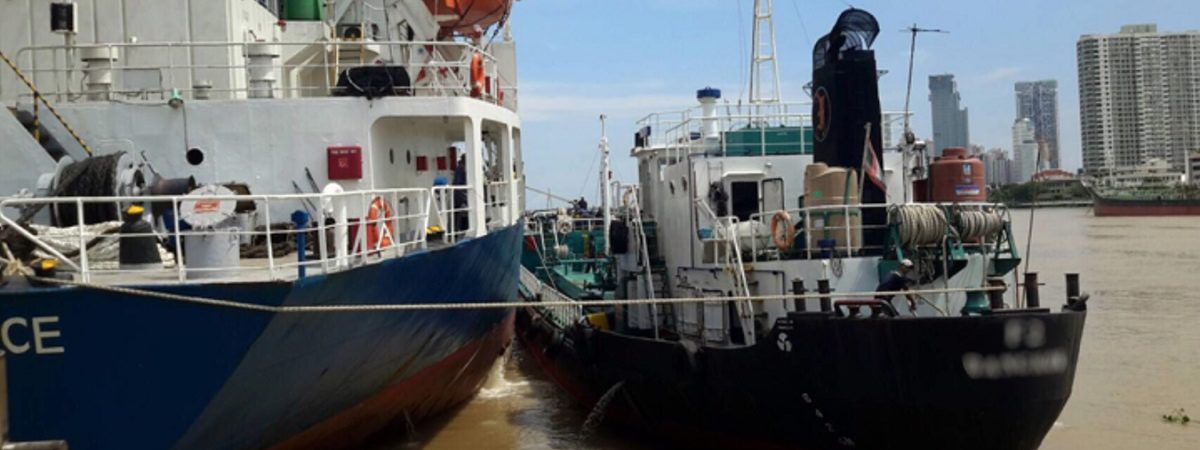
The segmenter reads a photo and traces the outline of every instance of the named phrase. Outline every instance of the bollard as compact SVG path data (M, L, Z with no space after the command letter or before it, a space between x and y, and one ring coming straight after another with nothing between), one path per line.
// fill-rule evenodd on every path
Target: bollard
M306 251L306 236L305 231L308 225L309 219L309 214L305 211L301 210L297 210L290 216L295 227L297 234L297 261L298 277L302 279L306 277L306 269L305 265Z
M1067 304L1072 305L1078 301L1080 294L1079 274L1075 273L1068 273L1065 275L1066 281L1066 288Z
M1026 272L1024 281L1025 303L1027 308L1039 308L1040 306L1038 278L1038 274L1035 272Z
M1003 290L996 290L988 292L989 305L992 310L1000 310L1005 308L1004 300L1003 296L1007 289ZM987 285L992 288L1001 287L1006 287L1004 280L998 277L987 278Z
M820 298L821 312L828 312L832 311L832 302L831 297L825 296ZM821 294L827 294L831 293L828 279L820 279L818 282L818 292Z
M798 312L805 312L807 308L806 304L807 300L803 298L799 298L807 293L802 279L797 278L792 281L792 293L798 297L798 298L794 299L794 309Z

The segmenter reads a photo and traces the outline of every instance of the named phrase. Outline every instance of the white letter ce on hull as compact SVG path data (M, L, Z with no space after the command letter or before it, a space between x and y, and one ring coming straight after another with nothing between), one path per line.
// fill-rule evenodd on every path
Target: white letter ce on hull
M61 354L65 352L64 348L55 344L61 336L61 332L58 328L59 317L54 316L27 318L19 317L12 317L0 322L0 356L10 353L16 355L27 353L32 350L35 354Z

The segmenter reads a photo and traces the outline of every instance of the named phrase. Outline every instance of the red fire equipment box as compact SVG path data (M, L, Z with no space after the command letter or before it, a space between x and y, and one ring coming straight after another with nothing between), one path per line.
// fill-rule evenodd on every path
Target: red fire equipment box
M327 147L328 166L327 169L328 179L333 180L358 180L363 178L362 148L358 146Z

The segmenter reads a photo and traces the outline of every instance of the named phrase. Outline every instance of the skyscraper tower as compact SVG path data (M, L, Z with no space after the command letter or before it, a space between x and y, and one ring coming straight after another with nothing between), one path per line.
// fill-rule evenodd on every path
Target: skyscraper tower
M1104 174L1114 169L1134 167L1155 158L1167 161L1175 171L1183 173L1189 153L1200 152L1200 31L1159 33L1156 25L1124 25L1118 34L1081 36L1077 44L1083 160L1084 170L1093 174Z
M1057 100L1057 80L1042 80L1038 81L1016 83L1014 88L1016 96L1016 119L1028 118L1032 122L1036 141L1044 145L1045 151L1042 159L1050 164L1045 169L1056 169L1060 167L1059 122Z
M1014 182L1023 183L1030 181L1032 177L1038 170L1038 153L1039 147L1035 137L1035 132L1032 121L1026 117L1015 121L1012 129L1013 141L1013 161L1014 169L1012 174Z
M969 143L968 110L960 107L960 97L952 74L929 76L930 100L932 111L932 124L935 156L940 156L945 148L952 147L967 147Z

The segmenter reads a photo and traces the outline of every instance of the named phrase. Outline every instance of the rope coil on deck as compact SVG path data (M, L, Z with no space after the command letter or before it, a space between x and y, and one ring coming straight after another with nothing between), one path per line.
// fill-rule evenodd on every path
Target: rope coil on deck
M947 227L947 218L943 210L936 205L911 204L896 206L892 211L892 221L899 224L901 244L906 248L913 248L924 245L935 244L941 242Z
M960 236L964 239L970 240L994 236L999 233L1004 229L1004 219L999 212L992 211L959 211L957 215L958 223L958 229Z
M954 288L900 291L858 292L765 295L761 296L694 297L686 298L599 300L580 300L517 302L503 301L452 303L421 303L376 305L364 304L297 306L281 306L263 305L230 300L167 293L134 288L121 287L54 278L28 277L32 280L42 283L111 292L121 294L219 307L271 313L317 313L423 311L477 309L505 309L525 307L568 306L584 307L597 306L672 304L736 301L761 301L844 297L873 298L877 296L916 294L938 294L972 292L1003 291L1005 287Z

